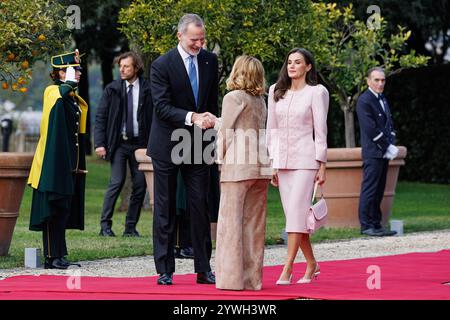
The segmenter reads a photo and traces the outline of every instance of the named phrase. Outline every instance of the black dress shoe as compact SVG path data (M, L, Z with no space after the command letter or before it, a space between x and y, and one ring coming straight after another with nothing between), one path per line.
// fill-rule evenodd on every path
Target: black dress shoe
M392 236L397 234L397 232L395 231L387 230L383 228L379 228L377 229L373 229L377 232L381 232L382 234L382 236Z
M179 257L181 258L188 259L194 259L194 252L192 247L185 247L187 248L182 248L179 253Z
M159 275L157 282L158 285L172 285L172 283L173 273L163 273Z
M65 258L66 257L61 257L60 260L62 263L68 266L76 266L81 267L81 265L77 263L72 263Z
M133 230L129 231L124 231L123 235L121 236L126 237L140 237L140 235L137 230Z
M64 261L60 259L62 258L46 258L45 261L44 268L47 269L59 269L63 270L67 269L69 265L63 262Z
M99 234L100 236L111 237L115 237L115 236L114 232L110 229L101 229L100 233Z
M62 264L69 266L70 266L70 262L64 257L60 257L62 258L59 258Z
M373 236L377 236L380 237L384 235L383 231L377 231L376 229L370 228L368 229L362 230L361 233L363 235Z
M197 273L197 281L195 281L199 284L215 284L215 276L212 271L207 271L209 272L205 272Z

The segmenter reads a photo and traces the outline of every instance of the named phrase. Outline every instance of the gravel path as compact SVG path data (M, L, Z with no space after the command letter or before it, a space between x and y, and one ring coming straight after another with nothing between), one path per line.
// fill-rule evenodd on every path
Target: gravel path
M339 260L399 254L414 252L434 252L445 249L450 249L450 230L441 230L432 232L412 233L403 236L387 237L368 237L342 241L325 242L314 245L314 252L318 261ZM82 276L129 277L140 277L156 275L152 255L143 257L135 257L81 262L83 268L72 267L68 270L27 269L23 268L0 270L0 279L18 275L29 275L50 274L69 275L78 269ZM283 264L286 253L286 245L266 246L264 266ZM194 273L193 260L176 259L176 274ZM296 262L305 262L300 252L297 257ZM214 252L211 262L214 271Z

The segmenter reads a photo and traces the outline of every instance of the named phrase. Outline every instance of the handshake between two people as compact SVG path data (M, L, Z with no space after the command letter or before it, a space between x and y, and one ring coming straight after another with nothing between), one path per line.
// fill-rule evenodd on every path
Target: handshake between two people
M195 125L202 129L205 129L214 128L216 123L218 120L218 118L209 112L206 112L202 113L194 113L192 114L191 123Z
M392 160L397 157L397 156L399 152L399 148L391 144L390 144L387 149L384 155L383 154L383 158L390 160Z

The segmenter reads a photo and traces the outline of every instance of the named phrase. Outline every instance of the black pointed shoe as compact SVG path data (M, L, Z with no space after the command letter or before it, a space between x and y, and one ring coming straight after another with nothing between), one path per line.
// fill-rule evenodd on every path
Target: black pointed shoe
M381 231L371 228L367 229L366 229L360 232L362 233L360 234L370 236L380 237L384 235L383 231Z
M395 231L389 230L382 228L378 228L373 230L376 232L381 233L382 233L382 236L393 236L397 234L397 232Z
M212 271L207 271L209 272L203 272L197 273L197 281L195 281L199 284L215 284L215 276Z
M110 237L115 237L115 236L114 232L110 229L101 229L99 235L99 236Z
M140 237L140 235L136 229L132 230L128 230L124 231L123 235L121 236L126 237Z
M66 257L61 257L60 260L61 260L64 265L65 263L68 267L71 266L76 266L81 267L81 265L77 263L72 263L65 258Z
M45 261L44 268L47 269L55 269L66 270L69 266L69 264L65 263L61 258L57 257L58 258L46 258Z
M175 248L174 251L175 258L182 259L194 259L194 252L192 247L185 247L187 248L178 249L180 248Z
M172 285L173 273L161 273L158 278L157 283L159 285Z

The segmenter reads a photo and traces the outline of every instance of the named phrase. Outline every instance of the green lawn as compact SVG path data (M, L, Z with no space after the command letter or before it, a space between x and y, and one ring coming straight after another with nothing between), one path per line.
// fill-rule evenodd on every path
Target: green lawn
M152 217L150 210L143 210L138 227L142 238L124 238L120 236L124 230L125 212L115 212L113 229L118 236L114 238L98 237L100 213L104 194L109 178L109 164L91 157L88 160L88 168L89 172L87 178L85 231L67 230L67 240L70 260L77 261L106 258L148 255L152 254L152 241L151 237ZM406 233L411 232L444 229L450 229L450 186L418 183L400 182L397 188L394 203L392 219L400 219L404 221L404 229ZM31 189L27 187L23 199L10 250L8 257L0 257L0 269L18 267L23 266L24 247L42 247L41 232L32 232L28 230L31 195ZM270 188L268 199L268 211L266 244L275 244L279 242L280 234L284 227L284 217L277 189ZM311 240L316 243L323 241L345 239L360 237L358 229L322 229L315 233Z

